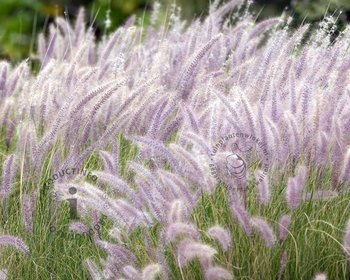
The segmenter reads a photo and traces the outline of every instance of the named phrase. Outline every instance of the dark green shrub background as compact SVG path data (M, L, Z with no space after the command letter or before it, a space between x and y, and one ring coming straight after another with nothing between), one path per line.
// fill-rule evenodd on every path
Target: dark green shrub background
M1 0L0 5L0 59L8 59L14 62L27 58L35 50L37 33L46 28L47 24L57 15L65 16L63 11L67 11L66 17L70 20L74 20L74 16L80 6L86 7L91 21L96 15L95 29L97 37L105 33L104 23L107 9L111 10L112 30L117 26L123 23L131 14L144 15L146 19L150 12L153 0L76 0L72 1L64 0L49 1L25 0ZM257 0L253 7L253 9L258 16L258 20L273 16L280 15L286 7L289 13L296 19L296 23L300 23L304 20L314 22L322 19L325 13L334 14L337 18L339 15L339 11L342 11L339 20L341 26L350 18L350 0L277 0L271 1L261 0ZM182 13L183 17L189 19L195 16L201 16L205 15L208 7L209 0L177 0L176 3L182 7ZM164 10L174 2L173 0L159 0Z

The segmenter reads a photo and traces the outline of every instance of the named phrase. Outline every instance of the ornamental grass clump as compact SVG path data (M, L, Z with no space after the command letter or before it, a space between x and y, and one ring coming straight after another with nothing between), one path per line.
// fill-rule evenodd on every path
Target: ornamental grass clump
M86 24L85 10L81 8L74 25L59 16L38 39L37 57L41 68L35 73L30 70L30 59L13 66L5 61L0 62L0 107L2 175L0 190L0 279L173 279L314 279L347 279L349 275L349 251L350 237L348 219L350 149L349 26L334 37L334 25L328 16L315 32L306 24L292 29L293 19L284 15L258 22L250 11L250 3L234 0L222 5L214 1L206 18L185 22L181 20L179 8L172 6L168 16L159 27L159 5L155 5L150 24L141 26L133 15L123 26L96 41L93 27ZM96 180L76 175L59 177L51 187L45 184L52 174L74 168L84 168L97 176Z

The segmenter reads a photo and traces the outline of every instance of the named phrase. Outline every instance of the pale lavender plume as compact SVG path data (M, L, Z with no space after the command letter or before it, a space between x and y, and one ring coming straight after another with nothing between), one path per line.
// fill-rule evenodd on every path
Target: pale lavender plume
M114 166L116 170L117 176L120 172L119 159L120 148L119 147L119 142L117 141L116 140L113 146L112 154Z
M152 115L150 127L147 133L151 138L155 138L157 133L159 129L159 126L161 122L161 118L168 102L168 98L163 98L158 101L158 104L155 105L155 112L152 112L153 116Z
M249 36L250 36L250 38L261 35L261 33L265 30L266 30L271 27L280 23L281 23L281 19L279 17L277 18L272 18L264 20L258 23L251 32Z
M296 178L298 185L304 186L303 187L303 188L305 187L307 182L308 170L306 166L304 165L300 165L298 169L298 172Z
M156 279L156 277L160 274L162 270L162 266L159 264L148 264L147 266L142 269L142 275L141 279L144 280L152 280Z
M233 277L231 273L227 270L221 267L215 266L208 268L205 272L205 279L208 280L233 279Z
M9 64L4 62L1 62L1 66L0 83L0 89L1 95L4 95L4 91L5 91L7 77L9 68Z
M124 266L123 269L122 269L125 276L130 279L141 279L141 275L139 271L134 267L131 265L126 265L128 266Z
M0 280L6 280L7 279L7 275L8 271L7 269L4 269L0 270Z
M160 140L165 143L169 141L172 136L178 131L179 131L182 126L184 122L184 117L183 117L181 112L178 112L179 116L177 116L174 120L170 121L168 125L162 131L162 135L160 136Z
M197 258L201 260L211 259L217 252L216 250L208 245L189 239L186 239L182 240L178 247L177 256L177 260L180 267L184 267L188 262L195 258Z
M348 220L345 230L345 234L343 240L343 244L345 252L347 255L347 257L350 261L350 220Z
M70 167L82 167L97 162L98 183L90 184L76 183L79 216L96 224L102 217L108 219L109 239L94 239L95 244L107 251L107 259L87 260L88 269L94 279L173 279L172 269L167 262L166 246L178 249L175 261L182 267L195 258L199 259L204 279L232 278L230 266L217 267L216 261L226 260L213 257L217 251L201 240L202 233L229 255L234 236L231 230L246 233L254 244L253 228L270 248L278 242L267 218L250 218L250 187L255 176L257 200L261 206L270 206L273 187L287 181L286 198L288 209L295 210L305 201L335 198L349 188L350 160L349 138L350 122L348 75L350 68L349 27L334 40L325 34L322 42L314 36L308 36L309 25L303 24L297 29L291 28L291 19L283 16L259 22L248 10L252 1L232 0L220 6L220 0L214 0L206 18L186 22L181 19L180 9L172 4L163 24L155 9L150 25L142 24L143 19L132 15L124 25L110 32L106 21L106 33L102 39L95 37L94 24L86 22L85 10L81 8L74 25L63 18L57 18L38 39L37 57L41 64L38 72L33 74L28 60L16 65L0 61L0 124L4 127L5 149L15 150L15 154L5 154L0 194L6 200L14 193L23 195L21 207L26 235L33 232L32 216L36 214L27 194L33 178ZM265 143L250 154L242 155L249 167L241 180L230 177L226 165L220 163L218 179L213 176L216 163L226 158L231 139L219 147L214 146L225 136L233 132L252 133ZM219 182L225 182L233 223L224 229L216 225L205 232L197 224L197 218L194 214L202 197L213 194ZM144 241L150 264L139 260L140 255L132 251L128 245L129 236L138 229L146 232ZM281 246L287 241L292 214L277 217L278 237ZM60 203L68 198L68 184L63 184L65 177L54 186ZM68 228L74 232L85 233L89 230L83 223L75 221ZM161 228L158 244L154 246L150 229L154 224ZM348 224L344 238L345 253L350 258L350 229ZM308 174L318 174L312 191L308 190ZM16 177L19 165L23 170L20 181L26 183L17 190ZM333 188L322 187L329 171ZM288 259L285 251L280 262L283 273ZM143 156L132 162L137 147ZM27 248L12 240L24 252ZM267 207L258 207L264 214Z
M3 164L3 168L2 181L1 186L0 193L3 197L7 198L11 193L12 188L13 180L15 176L16 169L15 168L15 155L11 154L13 155L8 156L4 163Z
M178 222L169 225L166 230L165 238L167 242L172 242L176 240L176 239L179 235L193 238L194 240L198 240L199 238L199 233L197 229L194 225Z
M70 115L68 116L72 117L75 115L84 108L85 104L86 104L90 101L95 97L104 92L114 84L115 84L115 81L111 81L104 84L100 85L92 90L87 94L70 110Z
M126 196L129 200L134 202L137 206L140 206L140 202L135 192L132 188L119 177L115 175L116 173L100 171L95 171L94 174L98 177L99 181L105 182L110 184L113 188L113 190L118 196L122 194ZM116 169L112 169L115 170L116 172Z
M118 174L118 170L114 162L113 156L109 153L105 151L101 151L99 152L102 160L103 161L104 169L105 170L110 173L113 174L117 175Z
M111 228L108 232L108 233L112 238L116 239L118 243L123 243L122 234L120 229L116 227Z
M243 108L246 116L247 122L247 129L250 133L255 134L256 128L254 114L251 106L244 95L242 95L241 98L241 103L243 104Z
M180 200L174 200L171 204L168 217L168 221L171 223L181 222L183 218L183 208L184 206L182 201Z
M165 170L158 170L158 174L159 173L162 180L167 184L171 186L170 190L174 192L174 196L181 199L184 203L182 206L186 206L193 205L196 201L191 191L186 185L186 184L183 179L179 176L171 172L169 172ZM185 207L181 207L183 208L181 210L183 215L185 215Z
M327 280L327 275L324 273L320 273L316 275L314 279L315 280Z
M246 233L246 234L250 236L252 233L252 227L250 218L249 214L245 208L238 200L234 200L231 204L231 208L234 215L238 221L240 225L241 225Z
M98 111L102 106L113 94L115 92L127 82L125 80L121 80L114 86L108 89L101 97L98 101L94 103L93 107L89 114L87 124L84 128L83 136L83 139L90 139L88 138L91 128L93 124L93 122Z
M101 240L96 240L96 244L107 251L114 259L118 260L118 263L123 264L130 264L134 266L138 263L136 258L134 254L128 249L123 246L118 245Z
M185 119L189 128L189 130L193 131L195 133L199 133L199 129L197 121L195 116L195 112L194 112L188 107L184 107L183 110L185 114Z
M7 150L9 150L11 143L16 131L16 127L17 125L16 121L11 121L13 122L9 122L6 133L6 136L5 141Z
M289 208L295 210L293 209L297 209L302 201L303 193L306 184L307 178L307 168L304 166L300 166L297 174L296 177L292 177L288 178L287 189L287 203Z
M1 235L0 238L0 244L3 245L9 245L14 247L22 252L27 255L30 255L30 252L28 247L20 238L10 235Z
M283 251L280 262L280 268L279 272L278 279L279 280L283 279L283 275L287 266L288 260L288 256L287 251Z
M34 217L35 211L35 207L36 197L33 192L32 194L23 194L22 201L22 205L23 221L27 232L33 232Z
M176 89L179 91L180 95L183 99L187 99L188 96L192 88L193 80L195 76L195 71L198 66L199 62L211 48L220 38L223 34L218 34L218 35L205 44L202 48L198 50L188 62L185 66L183 71L181 74L177 84Z
M231 245L231 235L228 230L225 229L219 226L214 226L210 228L209 227L208 233L210 236L218 241L223 251L227 251Z
M147 212L137 208L127 201L122 199L117 199L115 202L116 207L115 208L125 217L131 217L135 226L139 223L143 223L145 225L149 225L152 223L152 219L150 215Z
M118 277L121 277L121 271L119 271L119 269L115 264L115 263L114 259L110 256L108 256L106 260L104 262L104 270L108 272L110 278L111 276L113 280L114 278L119 279ZM107 277L106 277L107 279L109 278Z
M303 195L303 193L305 186L307 178L307 170L306 166L301 166L299 167L298 174L294 177L288 178L287 189L287 203L289 208L292 209L297 209L302 201Z
M295 177L292 177L288 178L286 195L287 197L287 203L289 208L294 209L298 208L298 207L301 202L302 196L302 189L297 185Z
M85 25L85 9L82 7L81 7L78 12L74 27L74 43L77 44L80 40L84 33L86 28Z
M272 229L268 223L262 218L252 218L252 224L260 233L267 247L272 247L274 246L276 242L276 238L274 233Z
M256 181L258 181L257 187L259 203L263 205L267 205L269 203L270 195L270 191L269 184L268 180L266 176L263 172L262 170L258 170L255 175L256 177Z
M340 181L347 182L345 181L350 181L350 149L349 147L344 157L343 165L342 168L340 176Z
M156 140L146 137L134 137L133 140L140 143L145 146L151 148L155 153L160 155L167 159L172 168L180 174L181 174L181 170L178 162L175 157L164 144L160 141Z
M280 220L279 223L279 237L280 241L284 241L286 238L288 234L289 227L291 223L291 217L288 215L283 215Z

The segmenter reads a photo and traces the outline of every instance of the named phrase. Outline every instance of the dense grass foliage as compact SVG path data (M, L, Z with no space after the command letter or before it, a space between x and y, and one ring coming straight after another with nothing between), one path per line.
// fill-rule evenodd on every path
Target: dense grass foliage
M156 27L157 11L152 14L153 22L146 28L135 26L135 17L99 42L95 42L92 29L85 24L85 14L82 8L73 27L60 17L51 25L49 34L40 34L38 53L41 63L40 71L35 75L30 72L28 62L24 61L14 68L6 61L0 62L0 156L2 160L0 223L0 279L243 279L349 279L350 231L349 215L350 149L349 28L333 40L335 19L327 16L316 32L308 32L307 24L291 31L292 18L278 17L256 24L246 5L236 0L221 6L215 0L206 19L186 23L180 20L179 10L173 7L167 20L161 27Z

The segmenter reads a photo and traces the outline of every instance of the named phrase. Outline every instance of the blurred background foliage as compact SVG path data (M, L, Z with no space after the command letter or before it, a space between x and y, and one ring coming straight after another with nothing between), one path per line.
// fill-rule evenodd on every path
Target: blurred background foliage
M37 33L45 31L48 25L57 15L65 17L70 21L74 21L74 18L80 6L86 7L88 16L87 20L94 23L94 27L96 31L96 35L100 36L113 29L124 22L130 15L135 14L140 18L147 22L154 0L42 0L0 0L0 59L8 59L14 62L24 59L35 52ZM304 21L311 22L316 22L322 19L326 13L331 14L338 18L340 27L350 19L350 0L275 0L271 1L263 0L256 0L252 6L252 8L258 20L279 15L284 11L286 11L295 18L297 24ZM206 15L210 0L175 0L158 0L161 3L162 15L166 14L171 4L175 3L182 7L182 16L186 19L191 19L195 16L202 17ZM107 13L110 13L111 25L110 29L106 30L105 23Z

